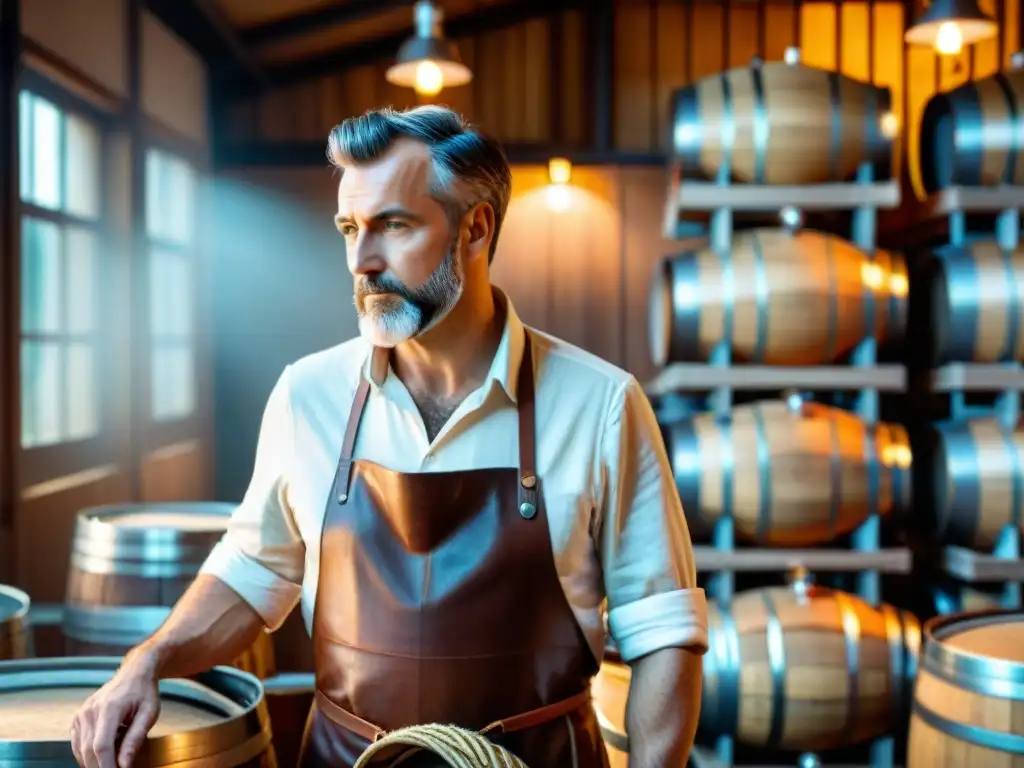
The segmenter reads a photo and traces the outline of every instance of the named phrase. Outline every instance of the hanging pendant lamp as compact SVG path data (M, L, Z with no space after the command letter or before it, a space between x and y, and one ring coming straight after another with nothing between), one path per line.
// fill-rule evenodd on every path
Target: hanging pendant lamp
M418 0L414 7L414 35L404 42L399 51L395 62L386 72L387 81L397 85L414 88L419 95L432 96L445 87L464 85L472 80L472 72L462 62L456 44L444 37L442 29L443 12L428 0Z
M997 23L980 9L974 0L934 0L915 24L905 32L905 41L910 44L934 47L941 54L950 55L959 53L964 46L995 37L999 31Z

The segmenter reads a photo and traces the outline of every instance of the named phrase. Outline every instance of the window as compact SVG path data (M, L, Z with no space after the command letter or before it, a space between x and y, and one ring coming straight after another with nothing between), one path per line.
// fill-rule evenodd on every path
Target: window
M19 97L21 232L21 432L24 449L90 439L100 433L99 339L98 258L101 230L101 198L102 136L97 124L75 113L66 111L31 91L22 90Z
M197 400L196 373L196 354L194 340L195 283L193 257L195 203L197 183L194 171L186 162L161 150L149 149L146 158L146 212L150 282L149 295L151 346L151 415L155 421L170 421L188 418L195 413Z

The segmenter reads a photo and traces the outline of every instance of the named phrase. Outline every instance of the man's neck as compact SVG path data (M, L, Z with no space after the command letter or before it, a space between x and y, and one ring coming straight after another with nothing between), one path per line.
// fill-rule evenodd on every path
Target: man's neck
M440 324L422 336L399 345L391 352L391 364L393 371L414 395L421 393L444 399L461 398L481 385L489 371L502 335L505 316L503 309L495 305L491 289L488 284L484 290L465 294L456 306Z

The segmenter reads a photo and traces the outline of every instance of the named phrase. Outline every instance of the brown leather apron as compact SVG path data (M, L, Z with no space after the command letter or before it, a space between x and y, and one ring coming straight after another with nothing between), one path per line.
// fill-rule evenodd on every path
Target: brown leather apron
M360 753L384 731L431 722L487 731L487 737L516 754L531 768L607 768L607 759L589 697L589 685L598 665L567 602L555 566L548 523L534 466L534 380L530 340L528 332L517 384L519 420L519 467L436 473L405 474L351 457L370 386L365 373L357 389L324 519L313 624L317 693L307 726L300 765L305 768L351 768ZM423 753L403 763L403 767L439 765L437 757Z

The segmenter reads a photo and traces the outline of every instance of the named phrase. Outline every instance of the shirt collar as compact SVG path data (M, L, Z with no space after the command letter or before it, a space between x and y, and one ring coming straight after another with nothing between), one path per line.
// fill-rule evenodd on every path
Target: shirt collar
M517 385L519 369L523 358L526 336L526 330L511 301L499 288L491 286L496 306L505 310L505 326L484 386L499 386L513 403L517 403ZM389 349L376 346L364 366L364 374L368 375L371 384L382 389L390 372Z

